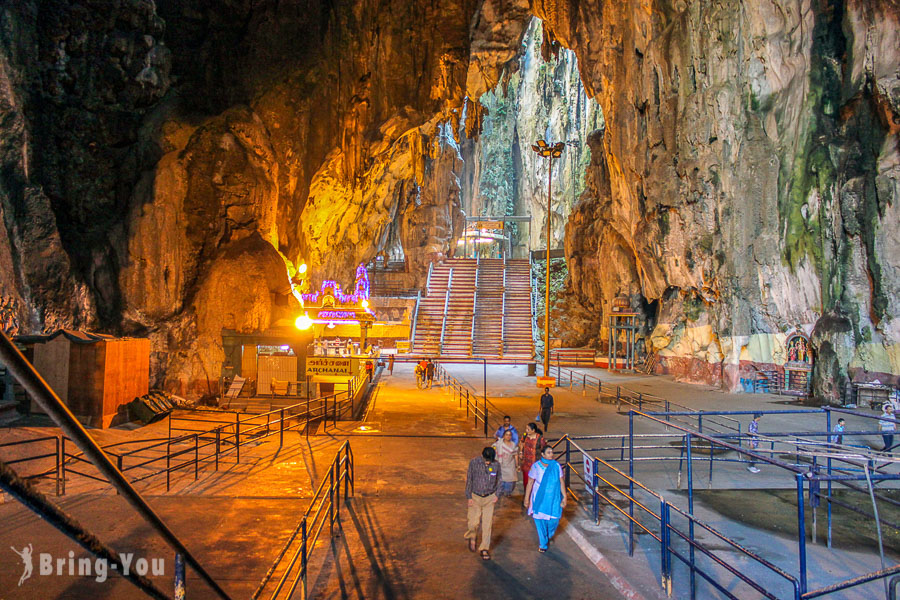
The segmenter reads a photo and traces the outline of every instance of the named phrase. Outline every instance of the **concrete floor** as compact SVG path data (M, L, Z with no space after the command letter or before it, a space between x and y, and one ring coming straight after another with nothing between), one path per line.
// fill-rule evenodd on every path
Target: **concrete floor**
M486 563L467 551L462 535L465 525L464 475L468 463L488 442L446 388L415 389L411 366L397 364L393 376L383 372L363 422L342 423L320 435L289 434L284 448L276 453L277 441L271 439L243 452L241 464L225 461L217 473L207 466L195 482L192 472L180 474L168 495L157 481L142 486L151 503L234 598L245 598L251 593L297 521L340 442L349 438L356 460L356 495L342 518L342 536L320 544L311 565L310 593L314 598L661 598L658 548L646 535L640 536L634 559L628 556L620 517L609 507L597 525L579 504L571 501L554 545L546 555L536 553L536 535L530 520L521 516L521 482L513 498L499 507L494 524L494 560ZM155 578L164 589L171 588L171 551L109 490L92 489L60 499L63 507L115 548L167 559L165 576ZM123 579L114 577L102 584L74 576L34 576L18 588L21 563L11 550L0 551L0 598L139 598L144 596ZM602 370L601 378L702 409L785 408L783 396L726 394L708 387L677 384L663 377L611 375ZM628 418L577 387L554 390L556 409L549 435L627 434ZM85 556L77 546L12 501L0 505L0 549L33 544L36 555L44 551L56 557ZM796 573L795 532L763 532L722 515L716 499L698 496L696 507L699 517ZM522 366L489 367L488 395L500 412L510 414L520 430L535 415L540 393ZM811 587L877 567L877 556L856 547L829 553L821 544L810 549ZM711 490L768 489L786 487L783 475L771 466L752 476L740 465L716 464ZM677 505L686 502L678 486L677 463L639 463L636 475ZM481 365L447 365L448 370L480 392L483 378ZM813 427L800 415L764 421L760 431ZM213 597L195 575L189 574L188 598ZM677 567L674 597L686 597L688 576ZM695 486L707 488L706 472L697 465ZM659 432L659 428L639 422L636 432ZM739 565L742 559L719 545L721 550ZM103 435L143 435L151 430ZM702 587L700 597L714 597Z

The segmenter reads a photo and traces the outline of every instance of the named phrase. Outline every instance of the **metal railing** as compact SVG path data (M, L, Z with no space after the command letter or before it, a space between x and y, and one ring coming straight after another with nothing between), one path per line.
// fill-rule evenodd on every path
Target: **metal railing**
M503 414L484 394L479 398L475 391L452 375L439 363L435 367L435 376L445 389L449 389L454 398L458 403L459 408L466 407L466 417L473 419L477 429L482 429L486 438L501 425L502 420L499 416Z
M167 437L122 441L101 446L105 454L114 461L119 471L133 484L164 475L166 479L166 491L171 491L172 475L179 471L193 469L195 481L199 479L199 469L211 466L217 473L222 459L234 452L236 464L241 462L241 448L272 436L279 436L278 450L283 446L285 432L304 429L307 436L312 425L323 422L327 430L329 419L334 427L338 420L354 412L367 383L365 376L351 378L350 389L322 398L305 401L257 415L249 415L233 411L201 411L185 414L169 414ZM53 458L54 465L22 478L26 479L55 478L56 496L65 495L67 483L72 475L107 484L107 479L84 468L93 464L83 453L74 451L72 439L60 434L0 444L0 449L33 444L51 443L52 450L39 449L36 454L9 460L5 464L33 463Z
M695 411L686 406L659 396L644 392L638 392L621 385L605 383L597 376L560 366L559 354L557 357L557 365L551 364L551 374L556 370L558 387L567 387L573 389L580 385L583 395L596 390L597 401L614 402L619 413L624 414L633 409L642 412L648 410L669 413L668 419L696 428L701 432L706 430L718 433L734 433L740 436L742 429L741 421L717 412Z
M200 577L218 597L228 600L229 596L200 563L179 538L156 513L77 420L72 413L5 334L0 331L0 360L41 409L50 416L66 436L70 438L81 448L85 455L131 506L147 525L151 527ZM35 490L18 482L14 472L4 464L0 463L2 488L13 494L26 506L96 556L106 558L109 554L90 533L74 523L59 508L52 505ZM154 597L165 597L149 582L129 577L141 590Z
M341 489L343 484L343 500L346 505L353 496L355 472L352 449L349 441L344 441L338 450L328 469L328 473L321 481L306 510L297 525L289 536L251 598L253 600L260 598L275 573L284 560L292 546L296 547L283 569L282 574L268 598L272 600L292 598L299 585L302 600L308 597L308 569L310 559L320 535L327 523L333 537L335 523L340 529Z
M694 516L691 511L685 511L669 502L661 495L603 459L593 456L572 437L566 435L552 444L555 449L564 446L563 465L566 488L577 499L580 494L571 485L572 473L583 483L590 497L593 521L600 523L601 501L625 519L628 525L628 553L633 556L636 545L636 529L645 533L659 547L660 585L671 595L674 583L673 557L687 567L692 591L696 588L695 579L698 575L728 598L737 600L747 596L736 595L733 582L729 582L730 588L719 582L719 573L724 571L764 597L775 600L785 597L771 592L754 577L733 566L734 558L722 554L735 553L765 568L768 575L765 579L769 587L773 578L790 587L796 600L801 599L798 579ZM616 492L628 502L627 509L619 505L610 492ZM713 538L712 544L697 537L697 527ZM698 553L707 558L710 564L700 564ZM686 526L680 525L673 515L686 521ZM571 461L573 454L582 459L580 463ZM679 547L678 539L685 543Z
M696 575L700 577L726 597L733 598L730 582L696 569L696 553L710 560L729 577L737 577L766 598L785 598L770 578L743 576L748 570L725 557L718 556L692 534L695 527L714 535L713 545L727 544L732 551L737 551L751 563L782 575L775 581L790 582L794 588L793 597L799 599L821 597L883 579L887 596L889 585L886 578L900 572L900 564L841 581L816 589L809 590L807 558L807 537L816 542L816 510L820 501L826 501L828 512L828 548L832 547L831 530L832 524L831 505L835 504L870 519L877 527L880 547L880 525L898 528L898 524L880 517L874 506L876 498L900 507L900 501L875 492L873 483L900 480L900 475L882 467L896 463L884 461L885 455L864 445L843 444L843 438L879 434L877 430L845 431L837 433L831 429L831 413L850 414L871 420L881 420L878 416L851 410L827 407L820 409L796 409L748 411L708 411L703 417L731 415L774 415L799 414L824 416L824 430L762 433L744 436L746 441L754 439L754 444L740 445L738 434L702 432L672 422L668 417L685 416L681 412L661 413L629 412L628 487L629 516L633 516L636 503L634 469L639 460L672 460L672 457L638 457L635 439L642 437L634 434L634 418L638 417L657 426L676 430L683 439L679 466L684 460L687 470L687 510L670 506L669 523L673 514L687 522L688 557L679 556L690 561L691 599L697 594ZM694 469L696 441L709 456L711 482L713 462L756 462L782 469L792 481L797 501L797 575L791 575L752 553L742 551L736 541L698 521L694 513ZM832 484L840 485L872 497L873 513L833 497ZM595 471L609 463L589 454L593 450L580 448ZM808 536L807 510L812 512L812 531ZM634 544L633 532L634 523L629 523L629 543ZM738 458L720 457L720 453L737 453ZM853 485L863 480L869 485L868 489ZM836 434L843 436L840 444L835 441Z

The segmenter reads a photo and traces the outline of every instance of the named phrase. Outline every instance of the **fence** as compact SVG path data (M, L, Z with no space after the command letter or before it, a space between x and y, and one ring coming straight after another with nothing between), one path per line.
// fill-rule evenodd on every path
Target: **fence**
M898 480L900 475L885 471L885 455L871 451L866 445L835 444L830 424L832 411L877 420L876 416L849 410L828 408L772 411L724 411L687 415L681 412L651 413L630 410L627 450L622 436L563 437L553 445L564 450L566 486L574 495L579 492L571 486L573 472L585 485L594 521L599 522L601 500L627 521L627 544L630 556L636 551L636 531L646 534L659 549L660 585L671 594L678 564L689 584L691 599L697 596L700 579L726 598L758 597L807 599L825 596L884 579L886 598L893 594L895 583L886 579L900 572L900 564L810 590L807 574L807 504L813 512L813 544L815 540L815 512L820 500L828 505L828 548L831 548L832 502L869 518L878 526L880 548L880 525L898 526L879 516L874 508L875 498L899 507L900 502L873 489L872 482ZM785 470L792 480L797 496L797 545L796 570L780 567L699 518L694 512L694 461L708 459L710 483L715 463L763 462ZM826 422L825 431L783 432L746 436L730 432L700 432L671 421L676 416L692 419L757 414L821 414ZM680 485L682 464L687 470L687 507L677 506L633 476L638 461L678 460ZM865 511L833 497L832 483L872 495L873 512ZM637 416L673 433L634 434L634 420ZM850 438L878 434L878 430L843 431L843 435ZM683 438L680 446L656 443L662 439ZM869 481L869 489L854 486L853 481ZM597 441L603 443L616 439L622 443L593 447ZM610 463L628 461L627 472ZM675 450L678 456L665 456L661 449ZM702 449L708 456L696 457L696 449ZM597 452L612 452L614 456L600 457ZM745 444L752 439L758 448ZM640 456L650 450L658 454Z
M279 436L279 449L283 446L285 432L304 429L307 436L312 425L321 422L327 427L329 419L334 424L343 417L354 413L366 388L367 379L361 376L352 379L349 389L321 399L309 400L257 415L249 415L232 411L200 411L184 414L170 414L167 437L125 441L100 446L105 454L113 460L121 473L133 484L165 474L166 490L170 492L173 472L193 469L195 482L199 477L200 467L209 466L218 472L221 459L233 452L237 463L241 461L241 448L272 436ZM56 496L66 495L66 483L72 475L103 483L108 482L105 478L85 469L92 464L83 453L75 451L72 440L62 434L0 444L0 449L21 446L41 445L35 454L5 462L9 464L37 463L39 471L24 478L35 479L51 476L55 479ZM53 466L41 469L47 459L52 459Z
M484 436L489 437L502 423L502 412L484 395L479 399L474 390L470 391L468 385L460 381L452 375L441 365L437 363L435 374L443 387L452 393L460 408L465 406L467 418L472 418L477 429L483 430Z
M345 441L338 450L328 470L328 474L324 477L300 521L287 540L251 598L256 600L260 597L292 546L296 547L268 600L280 598L291 599L299 584L303 600L307 597L307 582L309 561L322 530L327 523L333 536L335 522L340 526L341 483L344 488L343 497L345 505L354 494L354 469L353 454L349 441Z
M734 433L741 436L741 423L737 419L716 413L695 411L686 406L652 394L634 391L624 386L601 382L598 376L551 364L551 373L556 369L557 387L567 387L574 389L581 385L583 395L596 391L597 401L616 404L617 410L622 415L633 409L639 411L653 410L669 413L667 420L695 428L702 432L704 428L717 433Z

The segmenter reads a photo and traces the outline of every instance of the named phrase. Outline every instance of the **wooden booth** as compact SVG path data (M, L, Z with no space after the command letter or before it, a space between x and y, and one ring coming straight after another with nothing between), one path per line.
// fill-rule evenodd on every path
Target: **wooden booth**
M122 406L149 392L150 341L142 338L116 338L112 336L68 330L60 330L52 334L33 336L21 336L15 340L26 348L26 355L30 358L36 369L79 420L88 425L105 428L110 426Z

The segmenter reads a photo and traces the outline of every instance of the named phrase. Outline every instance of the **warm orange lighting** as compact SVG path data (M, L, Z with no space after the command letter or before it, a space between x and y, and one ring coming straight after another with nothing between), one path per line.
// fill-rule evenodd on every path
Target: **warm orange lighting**
M300 330L306 330L310 328L313 323L311 318L307 314L303 314L297 318L295 322L295 326Z
M308 268L306 264L307 263L302 263L298 266L297 270L297 274L304 274L307 272Z
M369 301L365 299L363 299L361 304L362 308L366 309L367 308L369 307Z

